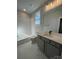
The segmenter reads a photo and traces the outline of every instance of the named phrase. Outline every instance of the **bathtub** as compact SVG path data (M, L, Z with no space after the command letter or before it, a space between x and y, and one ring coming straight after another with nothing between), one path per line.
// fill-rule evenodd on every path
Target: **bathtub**
M28 38L33 38L37 36L33 35L27 35L22 33L18 33L17 36L17 41L18 41Z

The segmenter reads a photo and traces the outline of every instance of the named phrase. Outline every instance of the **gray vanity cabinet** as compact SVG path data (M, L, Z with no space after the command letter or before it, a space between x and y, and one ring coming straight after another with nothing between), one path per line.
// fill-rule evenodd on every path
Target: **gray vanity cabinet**
M61 56L61 52L62 46L61 44L57 43L46 38L41 36L38 36L39 40L38 38L38 45L40 50L44 53L46 53L44 54L48 57L58 56Z
M42 37L40 36L38 36L38 46L41 51L44 52L44 42Z
M59 54L59 49L58 49L50 44L46 44L45 47L46 45L45 50L45 52L46 56L51 57L60 55Z

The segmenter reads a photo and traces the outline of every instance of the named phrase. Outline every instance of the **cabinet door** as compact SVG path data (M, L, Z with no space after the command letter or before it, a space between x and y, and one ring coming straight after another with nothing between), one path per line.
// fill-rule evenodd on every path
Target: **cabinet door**
M39 37L38 42L38 46L41 51L44 52L44 42L41 37Z
M45 54L49 57L58 56L59 54L59 49L49 44L46 44L45 47Z

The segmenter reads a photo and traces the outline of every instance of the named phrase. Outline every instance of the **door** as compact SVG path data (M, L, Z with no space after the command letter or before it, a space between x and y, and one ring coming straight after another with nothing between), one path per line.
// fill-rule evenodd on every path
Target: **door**
M59 54L59 49L49 44L46 44L45 48L45 52L46 56L51 57L60 55Z

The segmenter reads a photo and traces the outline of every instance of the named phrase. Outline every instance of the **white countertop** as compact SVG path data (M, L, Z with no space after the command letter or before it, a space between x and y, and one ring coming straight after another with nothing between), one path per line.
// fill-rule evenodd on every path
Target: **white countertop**
M58 43L62 44L62 34L52 32L52 34L50 36L48 32L44 32L46 33L39 33L38 35L48 38L50 40L52 40Z

